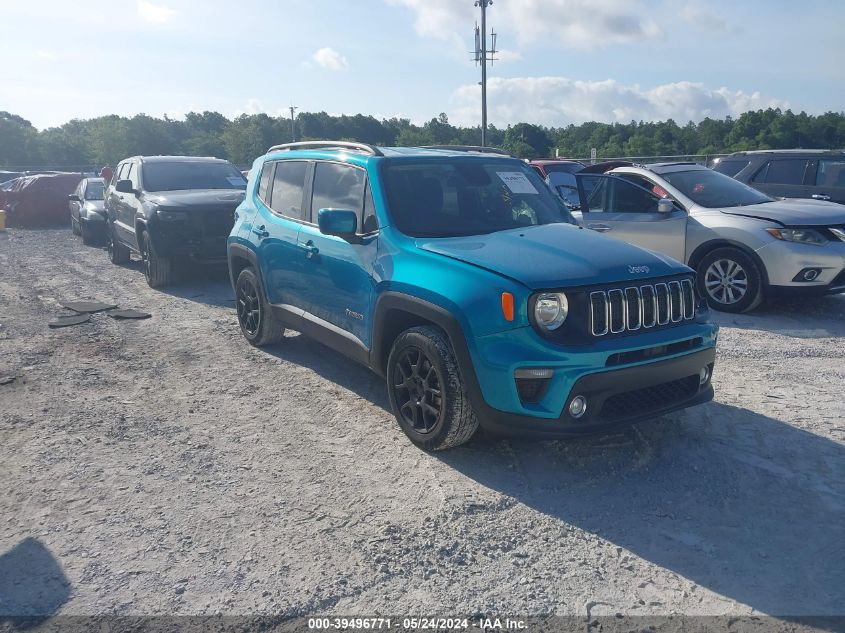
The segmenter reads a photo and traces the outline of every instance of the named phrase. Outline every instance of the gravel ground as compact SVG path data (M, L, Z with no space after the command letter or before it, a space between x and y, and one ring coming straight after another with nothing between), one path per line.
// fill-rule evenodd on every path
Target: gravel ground
M461 449L434 455L419 451L406 440L389 412L385 387L377 377L319 344L291 331L282 344L261 352L246 345L239 332L226 276L207 274L161 292L148 289L137 264L116 268L102 250L85 247L66 230L0 232L0 377L16 377L0 387L0 614L280 614L463 613L844 615L845 611L845 296L767 306L751 316L718 315L722 328L713 403L646 423L616 435L560 443L482 438ZM79 327L48 331L47 322L62 312L60 300L99 299L153 313L148 321L117 322L101 314Z

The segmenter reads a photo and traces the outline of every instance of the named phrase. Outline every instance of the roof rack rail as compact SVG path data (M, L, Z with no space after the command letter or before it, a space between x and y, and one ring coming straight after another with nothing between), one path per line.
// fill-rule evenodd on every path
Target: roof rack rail
M383 156L383 154L376 146L364 143L344 141L303 141L276 145L268 149L267 153L278 151L289 151L301 149L330 149L334 148L341 149L350 149L355 150L375 156Z
M431 145L429 146L422 146L423 149L447 150L468 152L487 153L501 155L511 157L512 155L508 152L502 149L492 147L465 145Z

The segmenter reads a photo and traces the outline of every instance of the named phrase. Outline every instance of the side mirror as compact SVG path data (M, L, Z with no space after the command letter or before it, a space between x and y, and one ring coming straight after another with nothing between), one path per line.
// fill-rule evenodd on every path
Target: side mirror
M348 240L355 237L357 230L357 213L350 210L325 208L318 211L318 225L320 232L326 235L332 235Z
M115 186L116 191L122 193L135 193L135 188L134 190L131 180L125 179L123 180L118 180Z
M67 196L69 201L77 202L81 202L80 196L76 194L71 194Z
M658 201L657 208L658 213L665 214L671 213L676 210L676 208L672 200L667 198L663 198Z

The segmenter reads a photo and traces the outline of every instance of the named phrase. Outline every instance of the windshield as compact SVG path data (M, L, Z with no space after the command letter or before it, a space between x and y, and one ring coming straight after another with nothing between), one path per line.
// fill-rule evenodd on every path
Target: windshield
M86 188L85 193L85 199L93 201L100 200L104 200L104 184L101 182L89 182Z
M246 182L241 173L229 163L195 162L179 161L181 162L151 162L143 164L143 187L145 191L152 192L199 189L246 189Z
M662 174L662 177L698 205L709 208L733 207L759 204L773 201L770 197L726 175L707 169L698 169Z
M446 237L482 234L528 226L563 222L576 223L560 199L555 196L532 169L523 163L513 160L468 160L464 159L440 160L389 163L384 172L387 196L392 217L398 229L407 235L418 237Z

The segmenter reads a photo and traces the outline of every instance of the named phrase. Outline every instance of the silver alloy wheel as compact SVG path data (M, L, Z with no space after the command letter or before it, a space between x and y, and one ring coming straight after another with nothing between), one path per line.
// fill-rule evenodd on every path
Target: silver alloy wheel
M705 289L712 299L725 305L735 304L744 298L748 290L749 280L747 272L738 262L730 259L718 259L711 264L706 271L704 281Z

